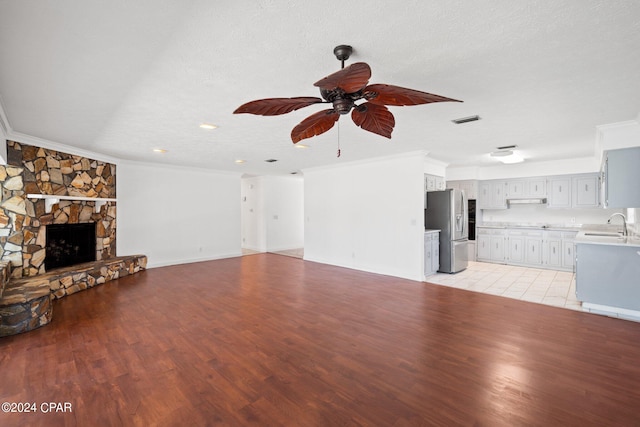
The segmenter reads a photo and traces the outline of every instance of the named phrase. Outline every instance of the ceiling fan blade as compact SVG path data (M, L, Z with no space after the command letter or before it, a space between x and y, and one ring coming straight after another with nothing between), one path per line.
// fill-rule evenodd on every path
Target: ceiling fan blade
M304 139L319 135L331 129L340 116L334 109L328 109L316 113L306 118L293 129L291 133L291 137L294 144Z
M367 102L355 107L352 112L352 119L356 125L365 130L378 134L387 138L391 138L391 134L395 125L395 119L391 112L383 105L378 105Z
M375 104L382 105L400 106L424 104L429 103L450 101L457 102L463 102L458 100L453 99L420 91L386 84L373 84L364 88L363 97L368 101Z
M313 85L315 86L330 91L339 88L343 90L347 93L352 93L357 92L366 86L371 76L371 68L365 63L360 62L352 64L320 80Z
M233 114L246 113L265 116L269 116L285 114L310 105L324 102L321 98L313 97L296 97L292 98L273 98L257 100L246 103L237 108Z

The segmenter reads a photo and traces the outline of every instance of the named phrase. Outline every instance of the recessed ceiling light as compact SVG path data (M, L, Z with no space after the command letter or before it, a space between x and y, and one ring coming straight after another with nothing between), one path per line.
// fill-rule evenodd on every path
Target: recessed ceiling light
M205 123L201 123L199 127L203 129L207 129L210 130L215 129L219 126L217 126L213 124Z
M242 159L239 159L235 160L236 165L237 164L241 164L246 162L247 161Z
M167 150L165 149L155 148L157 149L153 149L154 152L163 154L167 152Z
M306 149L304 148L309 148L309 146L302 144L295 144L295 147L297 148Z

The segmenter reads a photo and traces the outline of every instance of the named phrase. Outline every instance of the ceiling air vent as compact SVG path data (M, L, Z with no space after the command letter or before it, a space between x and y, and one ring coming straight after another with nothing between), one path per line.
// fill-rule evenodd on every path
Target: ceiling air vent
M517 148L517 145L510 145L506 146L496 147L496 149L501 150L509 150Z
M270 163L277 162L277 159L268 159L264 161Z
M461 124L476 121L480 119L481 118L477 115L473 115L475 116L471 116L457 119L452 120L452 122L456 124Z

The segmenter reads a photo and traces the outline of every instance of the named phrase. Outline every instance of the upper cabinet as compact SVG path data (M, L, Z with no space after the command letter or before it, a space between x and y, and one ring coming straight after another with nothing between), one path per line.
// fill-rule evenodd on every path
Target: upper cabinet
M503 209L507 208L506 199L506 195L508 187L508 182L504 180L493 180L489 181L481 181L479 185L478 200L478 209Z
M549 193L548 194L548 208L595 208L600 207L599 188L599 176L596 172L587 174L569 175L549 177L548 182Z
M553 177L549 178L548 183L549 192L548 193L548 202L547 206L551 208L570 208L572 200L571 195L571 177L562 176L560 177Z
M425 174L425 191L437 191L445 189L445 182L443 177L429 174Z
M459 189L463 191L468 199L478 199L478 180L458 180L456 181L447 181L446 188Z
M547 198L547 208L595 208L601 206L600 197L600 180L598 172L583 174L542 177L521 178L505 180L495 180L479 181L477 196L479 209L506 209L508 205L507 201L517 199L542 199ZM465 181L455 181L447 184L456 188L463 188L458 184Z
M621 149L604 151L601 175L603 180L602 191L603 189L603 206L611 208L640 208L640 171L640 147L633 147Z
M572 206L577 208L594 207L600 207L599 192L599 174L592 174L580 175L572 177L572 191L573 195L572 202Z

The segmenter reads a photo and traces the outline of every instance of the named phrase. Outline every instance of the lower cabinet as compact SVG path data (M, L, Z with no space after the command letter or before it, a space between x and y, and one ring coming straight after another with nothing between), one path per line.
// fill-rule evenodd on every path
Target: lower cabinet
M568 231L514 228L506 229L486 227L477 227L477 261L502 263L540 268L547 268L556 270L573 271L575 263L575 245L574 241L577 231Z
M505 241L506 231L505 229L485 228L478 228L476 236L477 252L477 259L480 261L486 261L504 263L505 259Z
M424 268L425 270L425 276L429 276L434 274L438 271L439 267L439 231L426 231L424 236L425 264Z

